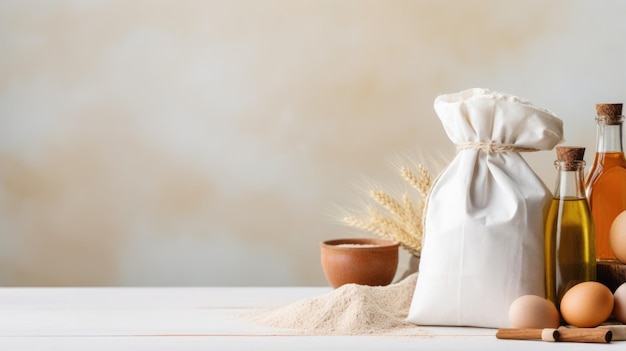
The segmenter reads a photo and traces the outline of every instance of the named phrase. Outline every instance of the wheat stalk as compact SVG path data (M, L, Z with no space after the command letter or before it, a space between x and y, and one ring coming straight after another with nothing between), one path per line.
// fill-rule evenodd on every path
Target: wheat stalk
M386 214L373 207L367 207L368 219L363 219L350 215L344 216L343 221L346 225L373 233L382 237L396 241L410 253L418 255L422 249L423 229L422 222L426 201L431 185L431 178L427 169L421 163L417 168L417 175L405 166L400 167L400 175L421 195L421 200L414 204L408 193L404 193L400 202L383 190L370 190L369 196L380 207L385 210Z
M373 224L377 226L384 232L383 236L389 239L399 242L401 246L411 253L416 255L421 249L421 241L412 235L411 233L404 229L402 224L387 217L377 211L372 211L370 214Z
M406 223L405 223L407 228L411 234L416 237L421 237L422 232L421 223L422 212L415 208L415 206L406 192L403 196L403 202L408 219ZM419 209L419 207L423 202L417 205Z

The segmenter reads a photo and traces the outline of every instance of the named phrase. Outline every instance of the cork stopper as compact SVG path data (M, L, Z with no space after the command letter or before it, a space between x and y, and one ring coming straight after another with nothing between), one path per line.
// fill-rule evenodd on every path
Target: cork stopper
M560 161L570 162L583 160L584 158L585 147L565 146L556 147L557 155L557 159Z
M596 104L597 120L602 123L613 125L622 123L623 119L622 112L623 103L600 103Z
M579 167L576 163L580 164L580 160L584 162L584 157L585 147L569 146L564 146L560 147L556 147L557 156L557 160L563 162L564 170L571 171L575 170Z

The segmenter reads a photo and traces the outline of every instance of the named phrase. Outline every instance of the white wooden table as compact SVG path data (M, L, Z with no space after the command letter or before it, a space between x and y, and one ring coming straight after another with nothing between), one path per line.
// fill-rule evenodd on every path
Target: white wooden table
M331 288L264 287L234 288L215 288L0 288L0 350L234 350L477 350L626 350L626 342L616 342L609 344L585 344L498 340L493 329L467 328L416 327L414 336L296 336L284 330L257 326L240 317L244 313L262 308L279 307L306 297L323 295Z

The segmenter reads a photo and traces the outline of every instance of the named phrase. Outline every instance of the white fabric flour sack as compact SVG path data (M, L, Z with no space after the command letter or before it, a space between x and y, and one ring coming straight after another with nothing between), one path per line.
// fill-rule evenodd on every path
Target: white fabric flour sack
M424 241L417 283L407 320L415 324L488 327L496 328L509 326L508 309L513 300L522 295L531 294L544 296L544 218L551 196L550 191L519 154L524 151L550 150L563 140L562 122L549 111L535 106L516 97L483 89L470 89L463 92L436 97L434 106L447 134L458 150L455 157L433 184L424 219Z

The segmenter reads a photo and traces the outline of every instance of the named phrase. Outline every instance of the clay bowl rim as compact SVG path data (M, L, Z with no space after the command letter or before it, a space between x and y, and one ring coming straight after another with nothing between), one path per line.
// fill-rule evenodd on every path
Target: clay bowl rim
M344 251L370 251L393 250L397 250L400 245L400 243L387 239L359 238L344 238L340 239L325 240L319 244L324 249ZM369 245L367 246L338 246L340 245ZM368 246L373 245L375 246Z

